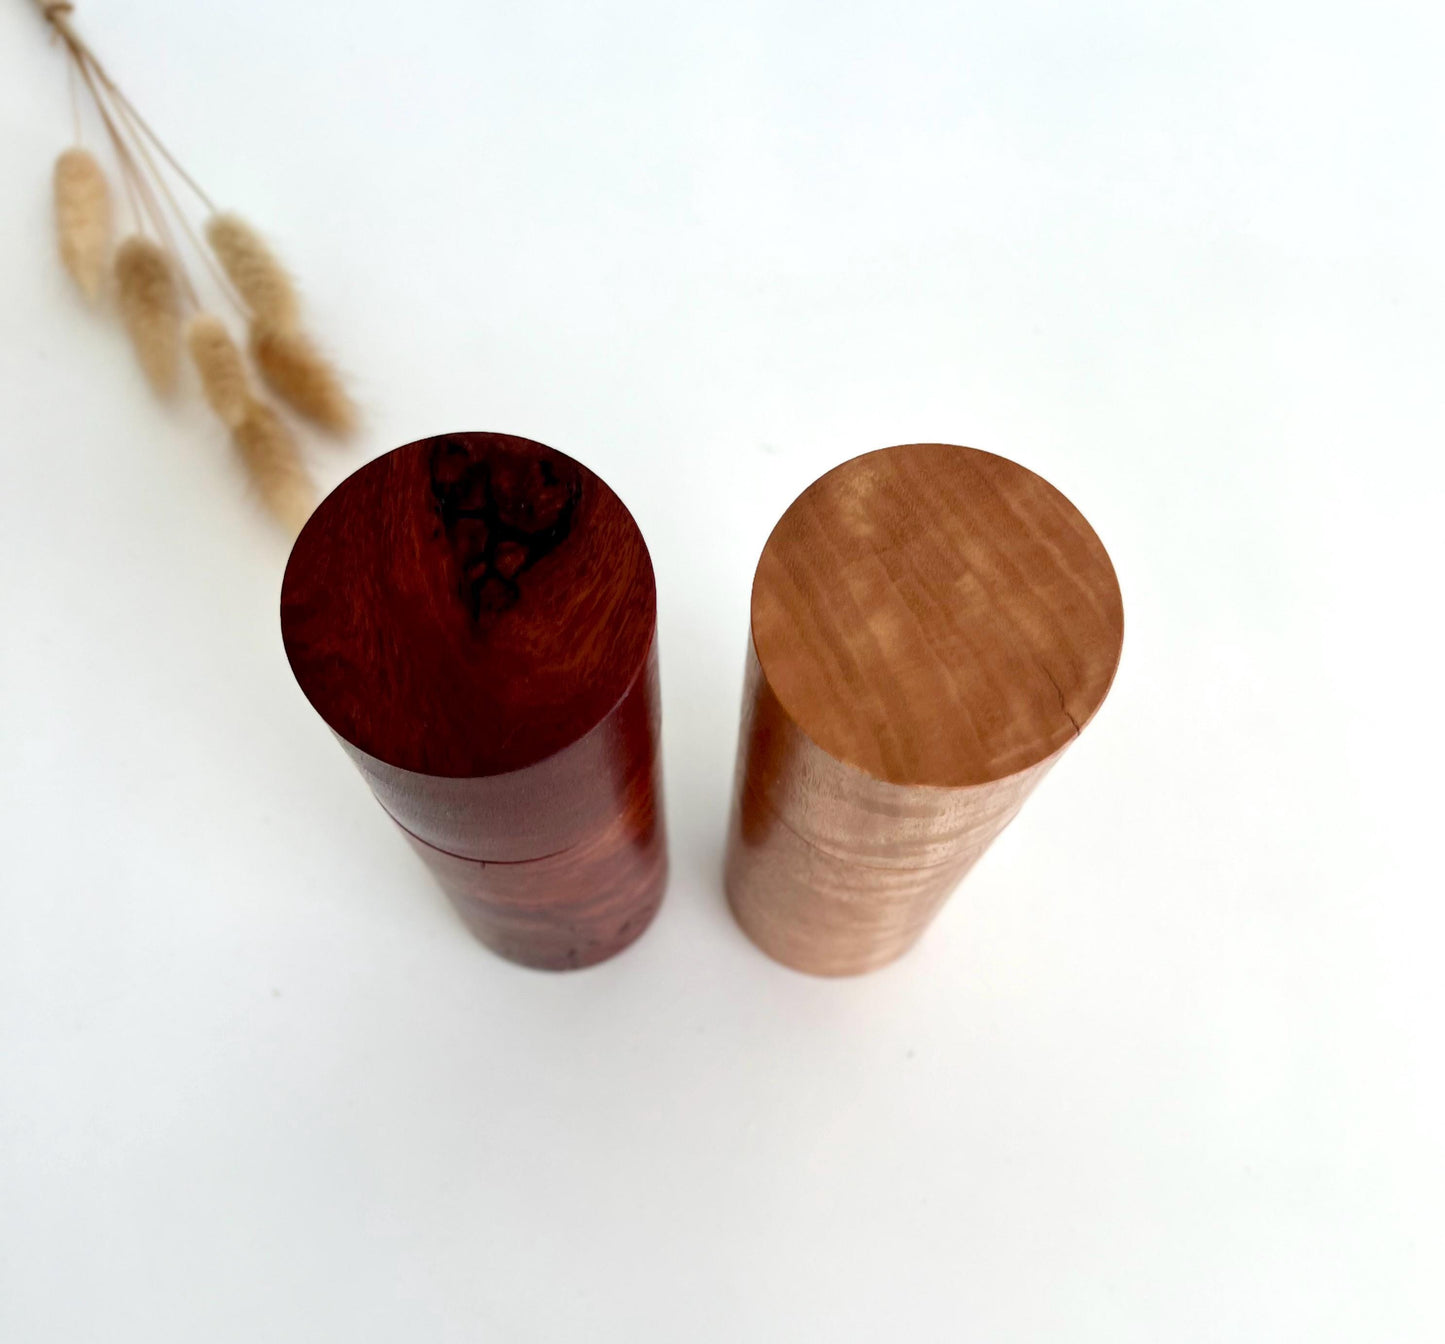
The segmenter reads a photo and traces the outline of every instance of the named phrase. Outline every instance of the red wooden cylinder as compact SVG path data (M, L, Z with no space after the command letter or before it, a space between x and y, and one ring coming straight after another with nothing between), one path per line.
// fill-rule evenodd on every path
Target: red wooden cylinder
M511 961L555 969L589 965L611 956L639 936L656 912L666 881L665 837L659 795L659 708L655 584L648 550L630 513L601 479L570 457L530 440L492 433L457 433L414 442L366 464L323 501L298 537L282 583L281 622L287 655L301 688L480 940Z

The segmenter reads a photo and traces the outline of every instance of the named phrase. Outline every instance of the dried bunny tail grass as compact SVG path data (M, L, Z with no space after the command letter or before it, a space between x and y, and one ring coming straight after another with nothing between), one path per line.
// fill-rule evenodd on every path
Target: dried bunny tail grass
M111 201L104 173L95 157L84 148L74 147L63 152L56 161L53 180L54 202L60 253L66 269L89 299L94 300L101 291L111 239Z
M178 371L180 340L180 308L176 277L166 253L153 241L138 235L125 239L117 250L115 264L118 306L146 375L155 390L163 396L175 388Z
M299 532L315 505L315 489L301 462L294 437L280 416L265 403L252 399L247 405L245 414L232 429L234 443L266 507L293 535Z
M333 367L299 325L299 304L291 280L258 233L233 213L214 214L206 224L207 236L222 266L253 314L250 336L251 354L270 388L297 412L336 434L347 434L356 427L356 408Z
M251 354L267 383L278 396L299 413L337 434L345 434L354 429L357 417L355 407L336 372L305 333L258 320L252 324L250 336Z
M258 320L284 328L292 327L298 322L299 306L292 280L257 232L243 220L230 212L212 215L206 226L207 237L226 273Z
M243 356L223 322L212 314L202 313L194 317L187 326L186 339L194 363L199 373L206 400L221 420L234 431L246 417L252 402Z

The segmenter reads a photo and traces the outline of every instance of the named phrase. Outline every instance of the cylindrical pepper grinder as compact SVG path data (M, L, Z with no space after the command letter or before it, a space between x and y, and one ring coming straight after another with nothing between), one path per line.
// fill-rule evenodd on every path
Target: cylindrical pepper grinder
M1114 677L1122 648L1123 607L1114 569L1101 542L1078 510L1047 481L1005 458L959 445L911 444L864 454L823 475L789 507L765 544L751 592L751 629L726 876L729 901L741 926L764 951L789 966L823 975L853 975L891 962L915 943L944 901L1098 709Z
M657 911L667 874L659 788L659 709L655 582L648 550L629 511L601 479L572 458L531 440L495 433L455 433L407 444L358 469L320 504L294 545L282 585L281 620L286 652L300 687L480 940L503 956L526 965L559 969L589 965L615 954L641 934Z

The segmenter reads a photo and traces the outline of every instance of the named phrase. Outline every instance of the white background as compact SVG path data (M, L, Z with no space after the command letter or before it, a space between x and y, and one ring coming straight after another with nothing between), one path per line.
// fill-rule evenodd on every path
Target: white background
M500 429L539 438L598 469L639 518L658 570L673 881L661 916L640 944L604 967L562 977L515 969L473 945L289 677L276 626L285 543L258 511L194 388L170 409L146 392L113 315L88 312L55 260L47 183L70 118L62 62L25 4L0 5L0 695L0 1339L11 1342L498 1341L1437 1341L1442 1335L1442 884L1440 880L1442 375L1442 32L1436 4L1019 4L702 0L614 3L82 2L76 21L210 192L263 226L303 282L313 325L352 373L368 425L351 449L312 445L327 487L374 453L439 430ZM753 563L774 520L809 480L856 452L915 439L965 442L1014 457L1056 482L1090 518L1117 562L1129 622L1120 677L1101 714L909 958L866 979L814 981L764 959L730 922L718 880Z

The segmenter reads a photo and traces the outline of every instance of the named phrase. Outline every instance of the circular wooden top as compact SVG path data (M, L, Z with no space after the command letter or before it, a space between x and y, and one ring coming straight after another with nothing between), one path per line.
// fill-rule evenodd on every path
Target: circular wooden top
M394 450L356 471L323 501L296 540L283 581L281 613L285 649L299 684L317 712L345 741L387 764L422 774L452 777L491 776L537 763L576 741L609 715L646 663L656 627L655 581L646 545L628 510L602 480L570 457L533 441L502 434L460 433L429 438Z
M831 756L890 784L954 787L990 783L1036 764L1064 746L1098 709L1113 679L1121 651L1124 615L1117 580L1105 548L1078 510L1047 481L1009 460L973 448L916 443L872 452L842 464L811 485L786 511L764 547L752 590L752 634L759 665L783 708L806 736Z

